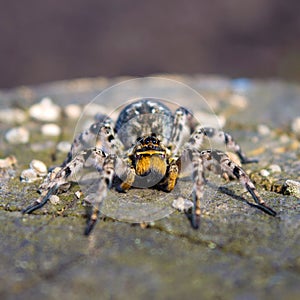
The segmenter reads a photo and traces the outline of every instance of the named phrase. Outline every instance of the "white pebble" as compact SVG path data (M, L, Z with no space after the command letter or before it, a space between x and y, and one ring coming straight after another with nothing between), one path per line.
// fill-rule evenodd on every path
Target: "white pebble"
M6 132L5 137L8 143L13 144L23 144L28 143L30 135L28 130L26 128L22 127L15 127Z
M179 210L180 211L187 211L191 208L193 207L193 202L189 200L182 197L179 197L172 202L172 207Z
M54 104L50 98L46 97L47 98L44 98L38 103L30 107L29 111L29 115L33 118L40 121L51 122L56 121L60 118L61 109L58 105Z
M288 135L286 134L284 134L280 136L279 140L280 142L285 144L290 142L290 139Z
M233 105L238 108L241 109L245 109L248 105L248 100L245 96L238 94L234 94L227 100L229 101L231 105Z
M300 135L300 117L298 117L294 119L291 126L292 130L295 134Z
M56 195L51 195L49 199L50 203L53 205L55 205L59 203L60 202L60 198Z
M262 136L265 136L270 135L271 130L270 129L268 126L263 124L259 124L257 127L257 129L258 133Z
M58 143L56 147L57 150L64 153L68 153L70 151L71 147L71 143L67 141L62 141Z
M30 168L36 172L38 174L36 175L42 176L46 176L48 172L47 166L42 161L38 160L32 160L30 163Z
M71 105L67 105L64 109L64 112L67 117L71 119L75 119L79 118L82 112L82 108L78 105L74 104L69 104Z
M260 172L260 175L264 177L268 177L270 174L270 172L268 170L264 169L263 168Z
M26 114L23 110L16 108L8 108L6 109L0 110L0 120L1 122L10 124L13 123L19 123L17 124L23 123L26 119Z
M11 167L17 163L17 158L16 160L15 156L11 155L5 158L1 159L0 160L0 169L9 168Z
M282 171L280 166L276 164L273 164L268 167L268 169L273 173L280 173Z
M50 136L59 136L61 133L61 129L57 124L51 123L47 123L49 124L46 124L41 127L41 131L43 135Z
M20 176L21 182L25 182L30 183L35 181L39 179L38 175L37 174L34 170L30 168L31 169L27 169L23 170Z
M300 182L293 180L286 180L285 184L287 188L287 191L292 195L298 197L296 198L300 198Z
M84 194L80 191L77 191L76 193L75 191L75 195L77 199L81 199L79 198Z

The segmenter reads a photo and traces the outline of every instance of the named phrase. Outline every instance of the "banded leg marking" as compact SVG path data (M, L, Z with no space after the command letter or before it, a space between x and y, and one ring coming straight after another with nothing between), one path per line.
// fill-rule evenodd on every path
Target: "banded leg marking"
M221 143L225 145L229 151L235 152L239 157L241 161L242 164L258 162L258 160L256 159L248 158L242 150L240 146L236 142L231 135L223 131L210 127L206 127L202 128L203 127L196 129L189 141L189 143L200 150L201 147L205 138L210 139L214 142L219 143Z
M59 169L57 172L55 168L53 173L49 173L43 184L40 186L41 196L31 205L26 208L21 212L29 214L45 205L51 196L56 194L61 186L67 183L71 180L75 178L76 173L80 171L86 165L90 166L92 165L97 168L102 166L106 155L104 152L96 148L92 148L81 152L72 160L64 167Z
M85 235L89 235L96 223L98 219L103 201L106 197L109 189L111 188L115 172L116 155L108 155L105 159L103 166L100 172L100 179L98 187L96 193L88 195L90 196L87 201L92 205L92 211L85 230Z

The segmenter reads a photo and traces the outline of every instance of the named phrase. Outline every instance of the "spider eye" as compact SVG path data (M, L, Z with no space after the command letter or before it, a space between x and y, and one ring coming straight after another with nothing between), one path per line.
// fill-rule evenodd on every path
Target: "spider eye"
M153 138L152 136L151 141L153 144L157 144L158 142L158 141L154 136Z

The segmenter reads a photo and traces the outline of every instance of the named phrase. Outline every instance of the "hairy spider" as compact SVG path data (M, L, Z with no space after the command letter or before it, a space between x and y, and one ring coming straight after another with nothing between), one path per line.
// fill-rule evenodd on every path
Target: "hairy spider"
M126 192L132 187L146 188L153 187L169 193L174 189L183 164L189 160L192 167L193 190L192 191L193 205L191 223L194 228L198 228L201 214L200 203L205 182L204 170L209 170L228 178L237 179L247 190L251 195L259 208L271 215L275 216L276 212L266 206L250 179L243 169L229 158L224 152L217 150L202 150L204 138L221 141L226 146L228 150L234 152L239 156L241 163L247 163L256 162L256 160L247 158L239 146L228 133L209 127L201 127L197 125L192 115L186 108L180 107L172 114L171 110L162 102L150 98L134 102L128 105L120 112L115 127L113 121L106 115L99 116L97 121L75 139L66 159L60 167L53 170L44 181L40 188L41 196L31 205L24 209L22 213L30 213L44 205L52 195L63 189L68 189L68 184L81 169L92 166L100 173L96 191L88 200L92 207L92 211L88 220L85 234L89 234L97 221L101 206L109 190L113 186L120 192ZM118 184L114 184L116 176L121 179Z

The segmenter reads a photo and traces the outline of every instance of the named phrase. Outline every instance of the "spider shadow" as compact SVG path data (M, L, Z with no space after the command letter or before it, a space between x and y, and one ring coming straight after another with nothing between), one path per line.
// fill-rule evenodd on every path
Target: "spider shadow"
M250 206L260 210L269 215L275 217L277 213L272 209L264 205L256 203L249 202L248 200L243 197L236 194L236 193L224 186L218 186L215 184L210 182L206 182L206 185L213 189L229 196L236 200L240 201L249 205ZM192 209L189 209L189 210L185 212L185 214L191 225L194 229L198 229L199 226L195 227L194 225Z

